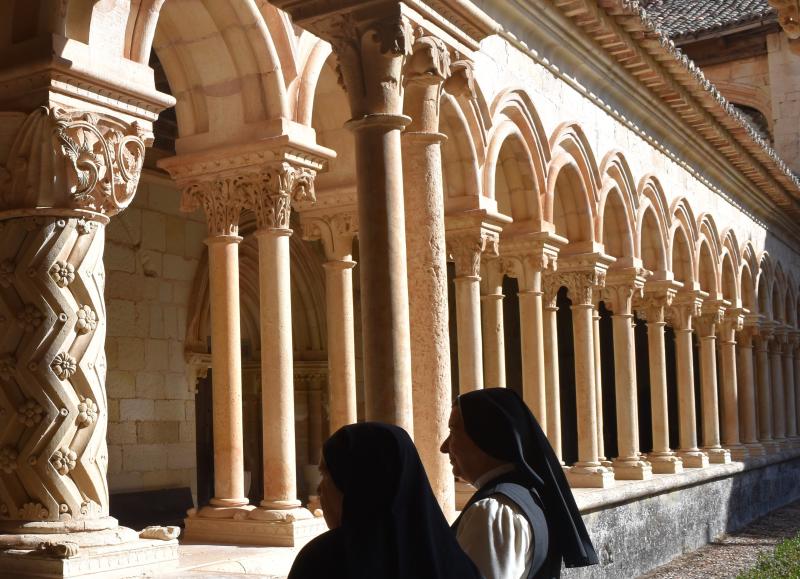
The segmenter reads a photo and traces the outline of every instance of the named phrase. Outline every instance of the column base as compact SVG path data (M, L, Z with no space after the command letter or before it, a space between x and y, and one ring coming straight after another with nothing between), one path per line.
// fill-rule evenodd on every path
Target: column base
M731 453L727 449L719 448L705 448L705 450L708 455L710 463L715 464L729 464L731 461Z
M731 460L738 461L742 461L748 458L750 455L749 449L745 445L741 444L734 445L730 445L728 449L730 453Z
M601 457L599 460L600 465L612 471L615 465L612 460L611 461L604 457Z
M633 460L615 459L613 462L613 474L615 479L620 480L649 480L653 478L653 470L650 463L642 460Z
M605 467L597 463L579 464L565 470L567 480L571 487L576 488L608 488L614 486L614 473L609 470Z
M683 468L705 468L709 466L709 458L707 454L699 450L691 450L687 451L680 451L677 453L683 463Z
M651 453L649 456L649 460L654 474L678 474L684 471L682 459L678 457L675 453L670 452L661 454Z
M313 516L308 510L303 508L280 510L258 508L252 507L247 510L240 510L230 517L209 516L205 509L190 509L185 520L184 539L190 542L215 543L269 546L296 547L301 546L328 529L320 510Z
M177 528L158 528L150 534L143 532L143 536L164 538L142 538L133 530L123 527L102 531L80 532L63 534L25 535L0 535L0 568L3 576L23 578L80 578L113 579L136 576L153 576L177 567L178 553Z

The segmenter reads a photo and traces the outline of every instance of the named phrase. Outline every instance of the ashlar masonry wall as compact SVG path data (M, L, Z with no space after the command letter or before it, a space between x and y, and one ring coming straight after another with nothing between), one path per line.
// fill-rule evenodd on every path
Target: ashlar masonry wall
M190 486L195 492L196 472L194 394L190 391L186 376L183 343L192 284L207 231L201 214L189 215L179 212L179 193L170 180L153 173L143 173L136 196L131 206L111 222L108 228L105 258L107 278L106 297L109 324L106 345L108 360L107 390L109 401L109 484L111 492Z

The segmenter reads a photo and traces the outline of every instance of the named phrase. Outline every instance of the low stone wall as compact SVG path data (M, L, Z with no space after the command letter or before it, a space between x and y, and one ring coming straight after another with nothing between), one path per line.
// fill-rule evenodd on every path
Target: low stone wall
M601 561L599 566L566 570L562 576L568 579L600 578L607 579L630 579L668 562L679 555L699 548L725 533L734 531L775 509L800 499L800 453L794 451L781 454L698 470L690 469L679 475L661 475L650 481L622 483L611 489L576 489L576 498Z

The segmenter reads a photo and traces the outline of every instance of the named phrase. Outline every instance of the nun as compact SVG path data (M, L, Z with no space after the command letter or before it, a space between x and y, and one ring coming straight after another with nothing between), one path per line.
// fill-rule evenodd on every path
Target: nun
M332 435L323 446L320 468L322 478L318 489L324 516L330 530L312 540L297 555L287 579L479 579L480 575L475 566L459 546L434 496L417 451L408 434L401 428L387 424L367 422L345 426Z
M455 475L475 486L477 490L467 503L453 526L459 543L486 579L548 579L560 577L562 566L577 567L598 564L598 559L563 472L561 465L540 426L520 396L514 391L504 388L489 388L463 394L456 399L449 421L449 435L440 450L449 455Z

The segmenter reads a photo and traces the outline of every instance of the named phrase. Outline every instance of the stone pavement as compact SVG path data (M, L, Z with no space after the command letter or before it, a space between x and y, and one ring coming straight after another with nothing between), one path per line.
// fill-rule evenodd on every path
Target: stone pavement
M775 511L757 520L738 532L724 536L702 548L675 559L668 564L660 567L645 575L638 579L702 579L734 577L755 565L759 554L769 552L782 540L796 536L800 531L800 500Z

